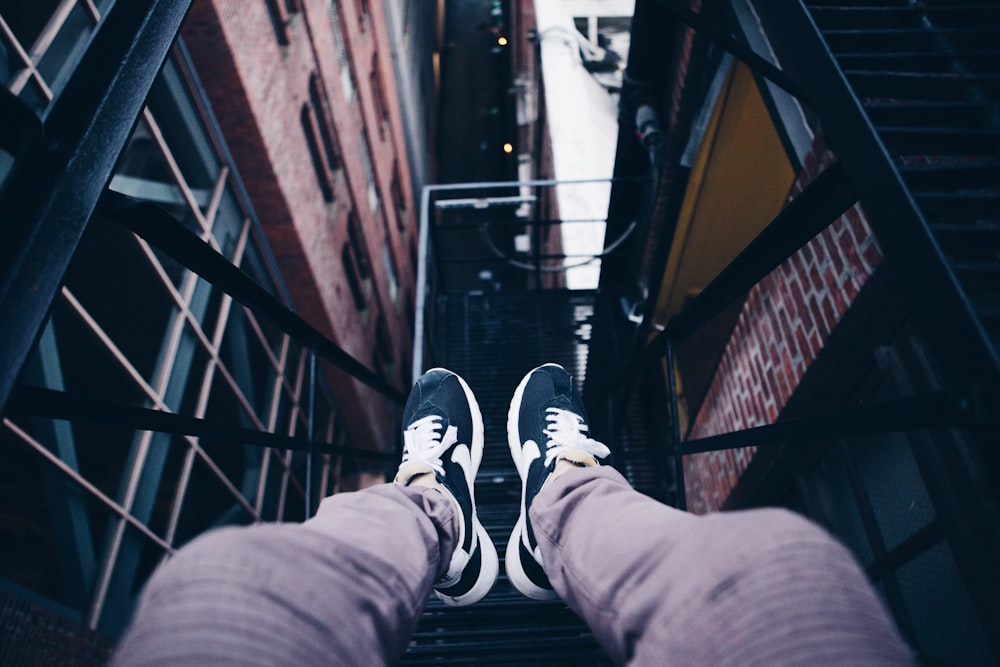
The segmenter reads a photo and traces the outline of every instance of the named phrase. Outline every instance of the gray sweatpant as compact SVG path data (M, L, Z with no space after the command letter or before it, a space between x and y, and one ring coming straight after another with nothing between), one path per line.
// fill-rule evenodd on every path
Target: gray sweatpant
M530 514L549 578L561 598L586 622L614 661L638 665L822 665L909 664L909 652L849 552L813 524L783 510L755 510L698 517L669 508L634 491L612 467L573 469L547 486L534 501ZM388 484L324 499L315 517L302 524L270 524L212 531L183 548L150 579L130 628L116 653L115 664L370 665L394 663L402 654L439 573L450 560L455 540L452 502L434 490Z

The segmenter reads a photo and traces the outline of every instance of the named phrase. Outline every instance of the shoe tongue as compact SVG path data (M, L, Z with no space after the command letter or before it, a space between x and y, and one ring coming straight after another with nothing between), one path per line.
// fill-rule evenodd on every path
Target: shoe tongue
M445 428L449 424L448 411L446 407L437 405L433 401L429 400L423 403L415 412L411 420L412 421L430 416L435 416L439 418L441 423Z
M576 413L577 411L570 398L563 394L561 394L556 396L548 402L547 407L556 408Z

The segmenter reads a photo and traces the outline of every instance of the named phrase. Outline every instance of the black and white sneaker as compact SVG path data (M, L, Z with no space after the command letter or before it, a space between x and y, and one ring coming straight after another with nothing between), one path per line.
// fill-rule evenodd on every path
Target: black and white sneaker
M445 369L435 368L422 375L412 389L403 412L403 457L395 479L398 484L407 485L421 475L432 473L435 478L454 499L459 510L459 534L457 544L447 571L434 585L435 595L451 606L472 605L487 594L497 578L499 565L496 549L476 515L474 492L474 481L481 462L484 442L484 428L480 409L470 388L460 376Z
M520 515L508 542L506 553L506 572L511 583L527 597L542 600L557 598L543 568L542 557L528 515L531 503L549 478L559 460L565 460L582 467L599 465L597 459L606 457L611 453L605 445L587 436L586 414L580 397L569 374L558 364L547 364L530 371L517 387L508 412L508 440L512 456L522 482Z

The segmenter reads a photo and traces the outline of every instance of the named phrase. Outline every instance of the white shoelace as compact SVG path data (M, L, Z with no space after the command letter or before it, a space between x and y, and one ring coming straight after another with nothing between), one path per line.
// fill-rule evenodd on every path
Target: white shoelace
M404 444L404 452L402 463L413 461L426 463L437 473L443 475L444 471L441 456L448 448L457 442L457 428L448 428L444 434L440 433L442 417L435 415L430 415L414 422L403 432Z
M570 411L551 407L547 409L546 420L548 424L544 432L548 439L545 461L546 466L566 451L573 449L581 450L597 458L604 458L610 454L610 450L602 443L587 436L588 427L579 415Z

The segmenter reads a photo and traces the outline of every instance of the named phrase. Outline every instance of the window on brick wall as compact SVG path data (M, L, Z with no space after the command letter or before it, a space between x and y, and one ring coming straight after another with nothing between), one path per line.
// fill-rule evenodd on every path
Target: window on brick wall
M310 77L309 88L310 103L314 111L327 165L331 171L335 171L341 167L342 156L338 139L333 127L331 110L325 88L318 75L315 73Z
M374 104L378 123L377 122L380 139L385 140L386 136L386 129L389 119L389 111L386 101L385 88L381 71L379 64L378 53L373 53L370 77L370 84L372 91Z
M356 212L352 211L349 216L347 229L348 237L342 252L342 260L349 287L357 309L362 312L367 308L368 298L371 291L372 269L366 241Z
M356 0L356 4L358 16L359 27L362 32L365 30L365 25L369 15L370 10L368 0Z
M405 225L407 206L403 192L398 159L393 162L391 189L391 196L396 210L397 225L400 232L406 232Z
M333 0L329 0L329 13L337 57L340 70L340 80L344 95L348 102L353 101L355 94L354 80L351 63L348 53L347 44L341 26L339 3Z
M315 111L309 103L302 104L300 115L300 121L316 177L318 185L326 202L334 202L333 176L322 145L323 141L321 132Z
M372 271L371 268L371 263L366 240L358 217L355 211L352 211L349 217L348 226L348 241L354 253L359 274L363 280L370 280Z
M287 46L290 42L288 29L289 19L288 6L285 0L264 0L272 26L278 43L283 46Z
M358 311L362 311L366 309L367 305L367 296L365 288L361 279L352 249L349 243L345 243L341 254L342 263L349 289L351 293L355 306Z
M372 212L376 212L380 205L380 197L371 155L369 141L367 133L362 131L360 147L361 157L367 185L367 193L369 202Z

